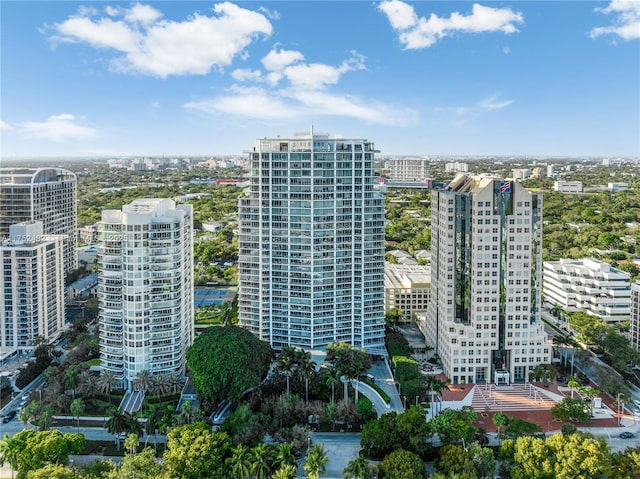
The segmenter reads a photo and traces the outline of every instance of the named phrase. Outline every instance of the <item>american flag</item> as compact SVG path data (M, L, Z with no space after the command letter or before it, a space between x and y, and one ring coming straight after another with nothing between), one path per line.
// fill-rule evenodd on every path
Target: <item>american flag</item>
M510 192L510 182L508 181L502 181L500 184L500 192L503 193Z

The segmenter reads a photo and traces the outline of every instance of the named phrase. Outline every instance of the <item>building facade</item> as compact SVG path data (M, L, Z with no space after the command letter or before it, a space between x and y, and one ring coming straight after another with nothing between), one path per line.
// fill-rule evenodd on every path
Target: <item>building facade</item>
M374 190L374 145L367 140L330 138L328 133L313 133L299 133L288 139L281 138L256 140L251 151L251 183L249 195L239 200L239 323L277 349L289 344L309 349L320 348L340 340L377 354L384 354L384 198Z
M444 372L455 383L527 381L529 371L539 364L551 362L551 350L540 318L541 268L542 196L527 191L519 182L459 174L446 188L432 192L432 265L431 300L426 313L417 313L418 324L425 336L427 345L432 346L441 359Z
M430 300L431 278L431 265L409 265L385 263L385 312L394 309L400 310L404 315L405 321L409 322L413 320L416 313L425 311Z
M122 379L124 387L130 389L135 378L140 371L147 370L154 374L174 372L184 374L186 364L185 353L194 340L193 253L193 216L192 205L177 205L171 199L138 199L118 210L103 210L98 247L99 283L98 287L99 309L99 336L102 367Z
M390 179L397 182L405 182L424 183L429 177L429 160L426 158L392 158L387 162L387 166L390 172Z
M635 282L631 286L631 296L630 319L630 334L629 338L632 345L636 350L640 350L640 280Z
M0 290L0 350L3 355L17 353L21 354L30 353L34 350L34 341L38 336L47 341L55 340L65 329L64 290L64 235L44 235L42 221L31 221L10 225L9 236L0 246L0 256L2 260L2 282L3 286Z
M554 181L554 191L567 194L575 194L583 192L583 186L582 182L578 181Z
M584 312L598 317L607 322L616 322L629 319L631 290L630 274L626 272L613 267L607 263L592 258L584 258L579 260L567 259L562 259L558 261L544 261L543 292L546 301L554 305L558 305L567 312Z
M0 168L0 238L9 236L9 225L22 222L37 220L43 222L43 233L47 235L66 235L64 253L65 272L70 272L77 268L76 235L77 225L77 179L75 174L62 168Z

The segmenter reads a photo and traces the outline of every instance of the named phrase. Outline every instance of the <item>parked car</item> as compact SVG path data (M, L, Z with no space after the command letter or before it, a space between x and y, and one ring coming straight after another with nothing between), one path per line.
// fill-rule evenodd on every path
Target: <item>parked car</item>
M15 410L11 410L4 416L2 422L4 423L8 423L13 419L15 418L17 414Z
M633 438L634 436L634 434L628 431L625 431L619 434L619 436L620 438L625 439Z

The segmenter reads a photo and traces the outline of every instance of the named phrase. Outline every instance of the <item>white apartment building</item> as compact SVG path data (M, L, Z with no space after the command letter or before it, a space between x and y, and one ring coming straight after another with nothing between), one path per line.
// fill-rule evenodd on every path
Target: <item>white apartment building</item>
M417 312L425 311L430 300L431 278L431 265L413 265L385 263L385 313L392 309L397 309L403 312L407 322L412 320Z
M239 200L239 323L277 349L290 345L315 350L338 341L347 342L376 354L386 354L384 344L384 197L374 190L374 143L364 139L330 138L329 133L317 133L312 130L307 133L297 133L292 138L257 139L249 153L251 162L251 183L249 195Z
M103 210L98 246L99 284L98 288L99 308L99 336L102 367L115 373L123 382L125 388L130 389L139 371L148 370L153 373L185 372L185 353L194 340L193 253L193 216L192 205L186 204L176 205L172 199L138 199L118 210Z
M631 295L630 318L630 333L629 337L631 344L636 350L640 350L640 280L631 284Z
M14 224L9 227L9 238L0 243L0 256L2 260L2 289L0 289L0 356L4 357L17 352L22 354L34 351L34 339L39 336L48 341L55 340L65 328L64 293L64 243L65 235L44 235L42 221L31 221Z
M532 174L530 169L526 168L522 169L513 169L512 171L512 175L513 179L519 180L523 180L529 178Z
M445 171L448 172L468 172L469 167L467 163L459 162L450 162L445 164Z
M0 238L9 236L9 225L27 221L38 220L43 223L43 233L49 235L66 235L64 253L65 272L73 271L77 266L76 238L77 222L77 180L75 174L62 168L0 168Z
M574 194L583 192L583 186L582 182L578 181L554 181L554 191L567 194Z
M407 182L412 182L421 183L426 181L429 177L429 160L426 158L401 158L392 158L387 163L387 167L390 171L390 179L394 181Z
M629 273L619 270L604 262L589 258L575 260L571 259L562 259L558 261L544 261L543 292L546 301L554 305L558 305L568 312L582 311L598 317L607 322L615 322L629 319L630 311L630 298L631 294Z
M432 192L432 246L431 299L426 313L417 313L418 324L430 346L440 355L444 373L455 383L528 381L528 371L541 363L550 363L551 351L540 317L541 269L542 196L528 191L517 181L505 181L493 178L460 174L444 188Z

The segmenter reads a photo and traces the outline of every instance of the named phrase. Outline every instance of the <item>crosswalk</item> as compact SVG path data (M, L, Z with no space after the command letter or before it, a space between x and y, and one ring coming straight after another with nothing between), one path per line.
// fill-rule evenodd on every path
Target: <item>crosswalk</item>
M517 384L497 386L493 384L488 384L484 385L476 385L473 392L472 407L474 411L483 412L489 409L493 411L514 411L549 410L556 402L546 395L533 385L527 384Z

